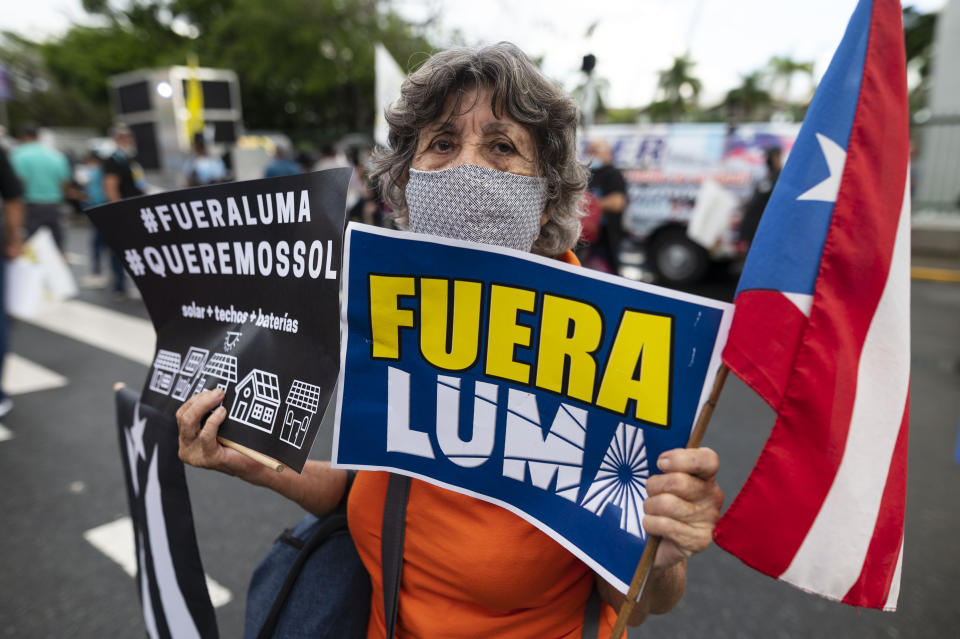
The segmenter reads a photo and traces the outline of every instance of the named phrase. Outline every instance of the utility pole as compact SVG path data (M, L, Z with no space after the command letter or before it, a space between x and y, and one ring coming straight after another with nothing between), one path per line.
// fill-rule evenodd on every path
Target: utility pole
M581 102L581 110L584 128L588 129L592 127L594 123L597 104L597 94L594 81L593 72L596 65L596 58L591 52L583 57L581 70L586 76L583 95Z

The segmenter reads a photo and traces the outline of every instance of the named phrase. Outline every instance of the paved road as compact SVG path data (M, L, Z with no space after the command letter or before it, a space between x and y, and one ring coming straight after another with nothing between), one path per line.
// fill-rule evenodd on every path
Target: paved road
M116 343L87 343L108 327L87 325L90 306L117 312L120 320L147 318L137 300L115 300L105 291L83 291L80 304L63 310L60 323L43 327L19 321L13 331L13 353L47 370L49 375L29 375L48 387L15 395L16 406L0 430L0 459L3 523L0 535L0 637L138 637L144 634L135 584L120 566L85 540L84 532L127 516L110 389L115 380L139 387L148 369L136 353L116 354ZM913 291L913 399L906 542L900 610L895 614L856 610L808 595L750 570L716 547L690 562L688 592L677 609L630 632L631 637L953 637L960 622L956 583L960 583L960 555L958 551L960 466L954 460L960 404L960 285L915 281ZM250 573L279 530L299 518L297 508L274 495L228 477L189 469L188 476L203 560L208 575L230 593L230 600L216 609L222 637L240 637L246 586ZM730 378L705 441L720 453L723 465L720 481L730 501L751 467L773 422L773 412L740 382ZM720 275L697 291L728 299L731 282ZM87 229L71 228L71 253L84 253ZM329 449L330 424L325 425L313 455L322 457Z

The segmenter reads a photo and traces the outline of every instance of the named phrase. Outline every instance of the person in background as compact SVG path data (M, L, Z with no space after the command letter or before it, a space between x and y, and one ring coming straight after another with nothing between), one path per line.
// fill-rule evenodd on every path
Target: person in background
M142 169L134 159L136 152L136 147L132 133L126 125L118 124L111 129L111 136L116 146L116 150L103 162L102 171L103 175L102 180L103 192L107 201L111 203L145 194L146 186ZM119 295L123 295L125 291L125 281L123 277L119 277L114 283L114 292Z
M6 261L17 258L22 252L23 246L25 208L22 196L22 187L8 160L5 150L0 146L0 217L3 223L1 228L3 253L0 257L0 384L3 376L3 365L7 349L7 327L8 321L5 304L5 271ZM1 384L0 387L0 420L13 409L13 402L4 392Z
M222 154L219 156L225 170L225 177L224 181L233 181L235 180L233 151L234 145L233 143L227 143Z
M299 174L301 170L300 166L290 158L290 151L286 146L278 144L275 151L274 158L267 166L264 173L264 178L278 177Z
M60 219L60 210L65 200L65 193L69 188L71 177L71 169L64 154L39 142L36 126L26 125L20 128L17 136L20 143L11 153L10 162L23 185L26 208L25 230L28 237L40 228L45 226L49 228L58 247L62 252L64 239Z
M89 286L99 288L106 285L106 281L101 275L101 259L104 248L108 251L110 258L110 263L113 280L113 290L121 294L124 289L124 270L122 261L119 256L104 243L99 229L94 225L92 234L91 257L91 274L85 283ZM105 204L108 200L103 188L103 169L101 160L97 152L89 152L84 161L85 176L83 182L85 196L82 209L87 210Z
M314 171L326 170L332 168L347 167L352 166L344 153L335 149L332 144L327 143L320 146L319 151L319 156L313 167Z
M769 200L782 168L782 152L779 146L773 146L765 150L766 173L756 184L751 198L745 207L739 231L739 238L748 248L753 239L758 227L765 208Z
M619 253L622 236L622 218L627 206L626 185L623 175L613 164L613 156L611 146L604 140L593 140L588 144L587 153L590 170L590 179L587 189L597 199L602 215L598 235L592 246L591 255L601 258L611 273L619 275L620 269Z
M108 202L114 202L131 197L142 195L146 192L145 176L143 170L135 160L136 152L136 145L132 132L125 124L117 124L111 130L111 137L115 145L115 151L103 161L102 169L103 173L103 190Z
M201 134L197 133L194 138L192 158L187 162L185 174L187 186L191 187L212 184L227 181L227 170L222 158L208 155L206 144Z
M358 154L349 188L354 186L353 178L356 179L357 196L347 208L349 220L375 226L384 226L384 204L381 197L379 183L370 179L369 164L371 157L371 153Z
M309 172L313 170L314 162L314 156L309 150L302 150L297 153L295 159L301 173Z

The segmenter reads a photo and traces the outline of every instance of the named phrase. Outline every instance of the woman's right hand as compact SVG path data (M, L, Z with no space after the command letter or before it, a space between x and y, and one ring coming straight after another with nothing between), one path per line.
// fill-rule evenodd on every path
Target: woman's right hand
M176 412L179 435L178 457L185 463L197 467L213 469L251 481L253 477L262 467L259 463L236 451L220 444L217 440L218 431L228 412L221 404L224 397L224 391L218 388L196 394L186 401ZM206 422L201 421L207 415Z
M197 467L214 469L238 477L252 484L270 489L297 503L306 510L320 517L330 512L337 506L344 494L347 476L345 471L331 468L328 461L308 460L301 472L277 472L231 448L221 445L217 439L218 429L227 416L227 411L221 404L225 394L219 388L197 394L185 402L176 412L179 434L179 457L184 463ZM205 415L207 420L201 424Z

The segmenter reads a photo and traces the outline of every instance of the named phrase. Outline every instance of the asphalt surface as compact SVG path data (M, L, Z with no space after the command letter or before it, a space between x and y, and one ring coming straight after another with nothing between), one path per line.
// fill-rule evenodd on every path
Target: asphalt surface
M120 566L82 538L85 531L128 515L110 387L117 380L139 388L148 372L146 366L22 321L12 327L12 352L68 378L65 386L14 396L15 410L2 421L13 437L0 443L0 482L4 487L0 503L0 637L143 637L144 629L135 583ZM955 637L960 623L957 600L960 571L958 490L960 467L955 459L960 407L960 284L913 282L912 404L906 538L899 612L862 611L806 594L751 570L715 546L689 562L687 594L677 608L630 631L631 639L642 637ZM207 574L232 593L232 601L216 609L221 637L241 637L245 592L251 572L280 530L299 519L299 508L278 496L216 473L187 469L201 553ZM720 453L722 467L719 479L729 503L749 472L773 424L774 413L739 380L730 377L704 442ZM146 315L139 300L118 300L103 290L83 290L82 300L145 319ZM724 300L731 296L734 279L719 272L693 291ZM85 255L88 229L71 226L69 252ZM328 454L332 430L328 418L312 454L319 459Z

